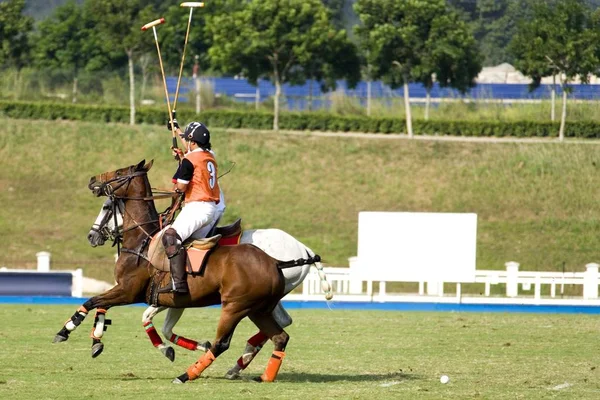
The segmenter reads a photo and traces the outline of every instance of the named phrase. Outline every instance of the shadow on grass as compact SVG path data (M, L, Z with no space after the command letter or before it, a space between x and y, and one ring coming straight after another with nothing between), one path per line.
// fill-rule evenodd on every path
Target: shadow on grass
M412 375L400 371L386 374L325 374L303 373L287 373L283 372L277 375L277 381L282 382L291 382L304 383L308 382L319 383L338 382L342 381L355 382L374 382L381 381L404 380L416 380L420 378L416 375Z

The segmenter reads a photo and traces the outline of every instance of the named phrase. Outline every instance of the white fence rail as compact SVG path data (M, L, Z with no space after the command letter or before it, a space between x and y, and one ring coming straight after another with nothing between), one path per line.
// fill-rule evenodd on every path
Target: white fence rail
M563 302L600 304L598 287L599 283L599 265L595 263L587 264L585 272L563 272L519 271L519 264L515 262L507 262L505 270L476 270L475 284L483 284L483 296L463 295L461 289L461 283L456 283L456 292L445 294L444 289L445 283L433 280L418 282L418 293L387 293L385 281L378 281L378 292L374 293L374 282L354 279L351 268L324 267L328 280L332 285L334 293L334 300L371 301L386 301L405 300L414 301L416 297L421 298L415 301L437 301L443 298L447 301L466 302L470 299L477 298L482 301L491 300L491 289L493 285L505 284L505 297L501 299L494 298L494 302L519 303L525 302L537 304ZM302 285L302 294L292 294L287 296L288 299L307 300L322 299L323 295L318 274L312 269ZM565 285L581 285L583 295L579 297L563 299L556 297L564 292ZM545 285L549 287L549 296L542 297L542 289Z

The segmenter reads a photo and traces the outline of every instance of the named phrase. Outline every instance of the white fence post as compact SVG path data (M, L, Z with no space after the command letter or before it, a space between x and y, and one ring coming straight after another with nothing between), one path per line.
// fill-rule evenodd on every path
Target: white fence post
M36 253L37 261L37 270L41 272L49 272L50 270L50 265L51 253L44 251Z
M83 272L81 268L77 268L73 273L72 288L72 296L75 297L82 297L83 295Z
M358 271L360 268L360 262L357 256L348 258L349 264L350 274L349 278L350 282L349 287L349 294L362 294L362 290L363 284L362 280L358 279L356 275L357 275Z
M518 293L518 281L517 277L520 264L511 260L510 262L505 263L506 268L507 272L506 295L508 297L517 297Z
M443 284L442 282L434 281L427 281L427 287L426 292L427 290L427 295L435 296L439 296L444 294L440 292L440 284L444 285Z
M599 268L599 264L595 263L590 263L586 265L586 269L584 285L583 292L583 297L586 299L598 299L598 282Z

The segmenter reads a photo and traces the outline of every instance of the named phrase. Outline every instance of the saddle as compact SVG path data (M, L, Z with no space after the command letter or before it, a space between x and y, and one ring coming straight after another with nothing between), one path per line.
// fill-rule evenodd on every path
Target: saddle
M216 227L213 234L217 235L221 234L222 238L219 242L219 245L232 245L239 244L242 231L241 224L241 218L232 223L232 224L220 227Z
M182 244L187 253L187 272L192 275L201 274L208 255L214 250L222 236L218 234L204 239L191 239ZM170 272L170 261L166 255L162 241L162 237L166 228L155 234L148 247L148 258L152 265L159 271Z
M239 244L242 231L240 218L233 223L229 225L221 227L217 227L208 234L211 236L204 239L189 239L184 242L183 245L187 252L187 272L191 275L202 275L207 260L210 253L219 245L223 246ZM168 257L166 256L162 242L162 237L168 226L155 234L148 247L148 258L152 265L159 271L170 272L170 263Z

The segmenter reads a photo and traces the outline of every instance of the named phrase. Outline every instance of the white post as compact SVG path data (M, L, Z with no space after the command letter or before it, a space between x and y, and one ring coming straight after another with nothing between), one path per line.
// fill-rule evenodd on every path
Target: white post
M50 270L50 265L51 253L43 251L42 252L38 252L36 255L37 259L37 270L41 272L49 272Z
M260 99L260 90L258 84L257 85L255 95L255 110L259 111Z
M518 294L518 285L517 276L519 269L520 264L516 262L513 261L505 263L507 272L506 295L508 297L516 297Z
M360 268L360 264L357 256L348 258L349 264L349 279L350 283L349 288L349 294L362 294L363 281L357 276Z
M456 298L458 303L462 302L461 301L461 283L457 283L456 286Z
M427 281L427 295L438 296L444 295L443 294L443 282L433 281Z
M72 296L75 297L83 297L83 272L81 268L77 268L73 273L72 284Z
M586 271L584 281L584 290L583 297L586 299L598 299L598 284L599 268L599 264L595 263L590 263L586 265Z
M541 299L541 275L538 273L535 278L534 297L537 300Z

